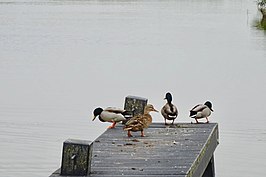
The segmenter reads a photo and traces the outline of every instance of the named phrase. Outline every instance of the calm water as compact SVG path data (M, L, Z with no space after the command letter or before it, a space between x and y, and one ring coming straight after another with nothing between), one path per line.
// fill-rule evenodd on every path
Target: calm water
M260 177L266 175L265 169L266 123L265 115L266 85L266 33L251 26L253 22L260 15L257 11L255 1L241 0L156 0L152 1L138 0L87 0L0 0L0 143L0 176L7 177L47 177L60 166L62 142L69 138L94 140L105 130L108 124L91 121L93 108L111 106L123 107L125 95L133 95L145 97L159 109L164 105L163 97L166 91L171 91L174 97L174 103L178 106L180 113L178 122L190 122L187 111L196 104L211 99L215 111L211 116L210 121L219 123L220 135L220 143L215 154L216 172L218 177L240 176L245 177ZM163 121L159 114L153 113L156 122Z

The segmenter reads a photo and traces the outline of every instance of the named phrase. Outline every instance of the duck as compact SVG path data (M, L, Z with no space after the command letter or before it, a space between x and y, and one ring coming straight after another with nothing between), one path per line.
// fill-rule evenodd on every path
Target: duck
M123 130L128 131L127 135L129 136L127 137L132 137L131 131L135 132L137 131L141 131L141 137L144 137L144 129L149 127L149 126L152 122L152 115L151 117L150 112L155 111L153 112L158 112L158 110L156 110L152 104L147 104L144 109L144 113L142 115L138 115L133 117L126 122L124 127Z
M113 124L107 128L111 129L114 128L115 128L117 122L123 121L127 119L123 116L127 113L127 111L119 108L113 107L108 107L104 109L100 107L99 107L95 109L94 108L93 114L94 116L92 120L93 121L98 117L101 122L110 122Z
M172 103L172 97L171 93L167 92L164 99L168 100L167 101L167 103L162 107L161 112L162 116L163 116L165 121L165 125L167 125L166 120L172 120L172 123L171 123L173 126L175 119L176 119L178 115L178 111L176 106Z
M206 118L206 123L209 123L208 117L212 114L210 113L213 112L212 105L213 104L209 101L207 101L203 104L199 104L193 107L190 111L190 117L195 119L197 124L198 122L199 124L198 119Z

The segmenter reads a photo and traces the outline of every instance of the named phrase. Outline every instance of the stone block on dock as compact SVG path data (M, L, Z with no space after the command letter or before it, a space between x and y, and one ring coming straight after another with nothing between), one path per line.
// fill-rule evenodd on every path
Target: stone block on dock
M62 158L61 171L60 175L65 176L74 176L72 175L79 176L85 176L89 173L90 173L91 160L92 148L93 143L91 141L79 140L69 139L64 142L63 147Z
M127 96L125 99L124 109L128 112L130 112L132 114L131 117L142 114L144 113L144 109L147 104L148 100L148 99L140 97L134 96Z

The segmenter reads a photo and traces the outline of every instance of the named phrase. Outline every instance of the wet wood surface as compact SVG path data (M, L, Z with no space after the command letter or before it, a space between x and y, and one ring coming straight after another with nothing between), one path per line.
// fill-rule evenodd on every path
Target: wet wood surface
M145 137L141 137L139 132L132 132L133 137L129 138L127 136L127 132L123 131L122 126L118 126L114 129L108 129L99 137L93 142L93 145L91 173L89 176L103 176L111 176L115 177L122 176L147 176L151 177L156 176L198 177L203 176L204 172L213 156L214 151L218 144L218 124L214 123L204 124L197 124L181 123L170 126L166 126L161 123L153 123L149 128L145 130Z

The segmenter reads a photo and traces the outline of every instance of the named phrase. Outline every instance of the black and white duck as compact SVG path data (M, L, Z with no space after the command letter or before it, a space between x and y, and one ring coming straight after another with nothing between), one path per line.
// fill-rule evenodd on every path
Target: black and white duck
M203 104L199 104L193 107L190 111L190 117L195 119L197 124L198 122L199 124L198 119L206 118L207 122L205 123L209 123L208 117L210 116L212 111L213 111L212 107L212 103L210 101L207 101Z
M97 116L101 122L110 122L113 124L107 128L115 128L116 124L116 123L127 119L123 116L127 113L125 110L119 108L111 107L107 107L106 109L102 109L100 106L93 111L94 116L93 118L93 122Z
M169 93L166 93L166 95L164 99L168 100L167 101L167 103L162 107L161 112L162 116L163 116L165 121L165 125L167 125L166 120L172 120L172 124L173 126L174 122L178 115L178 111L176 106L172 103L172 97L171 93L167 92Z

